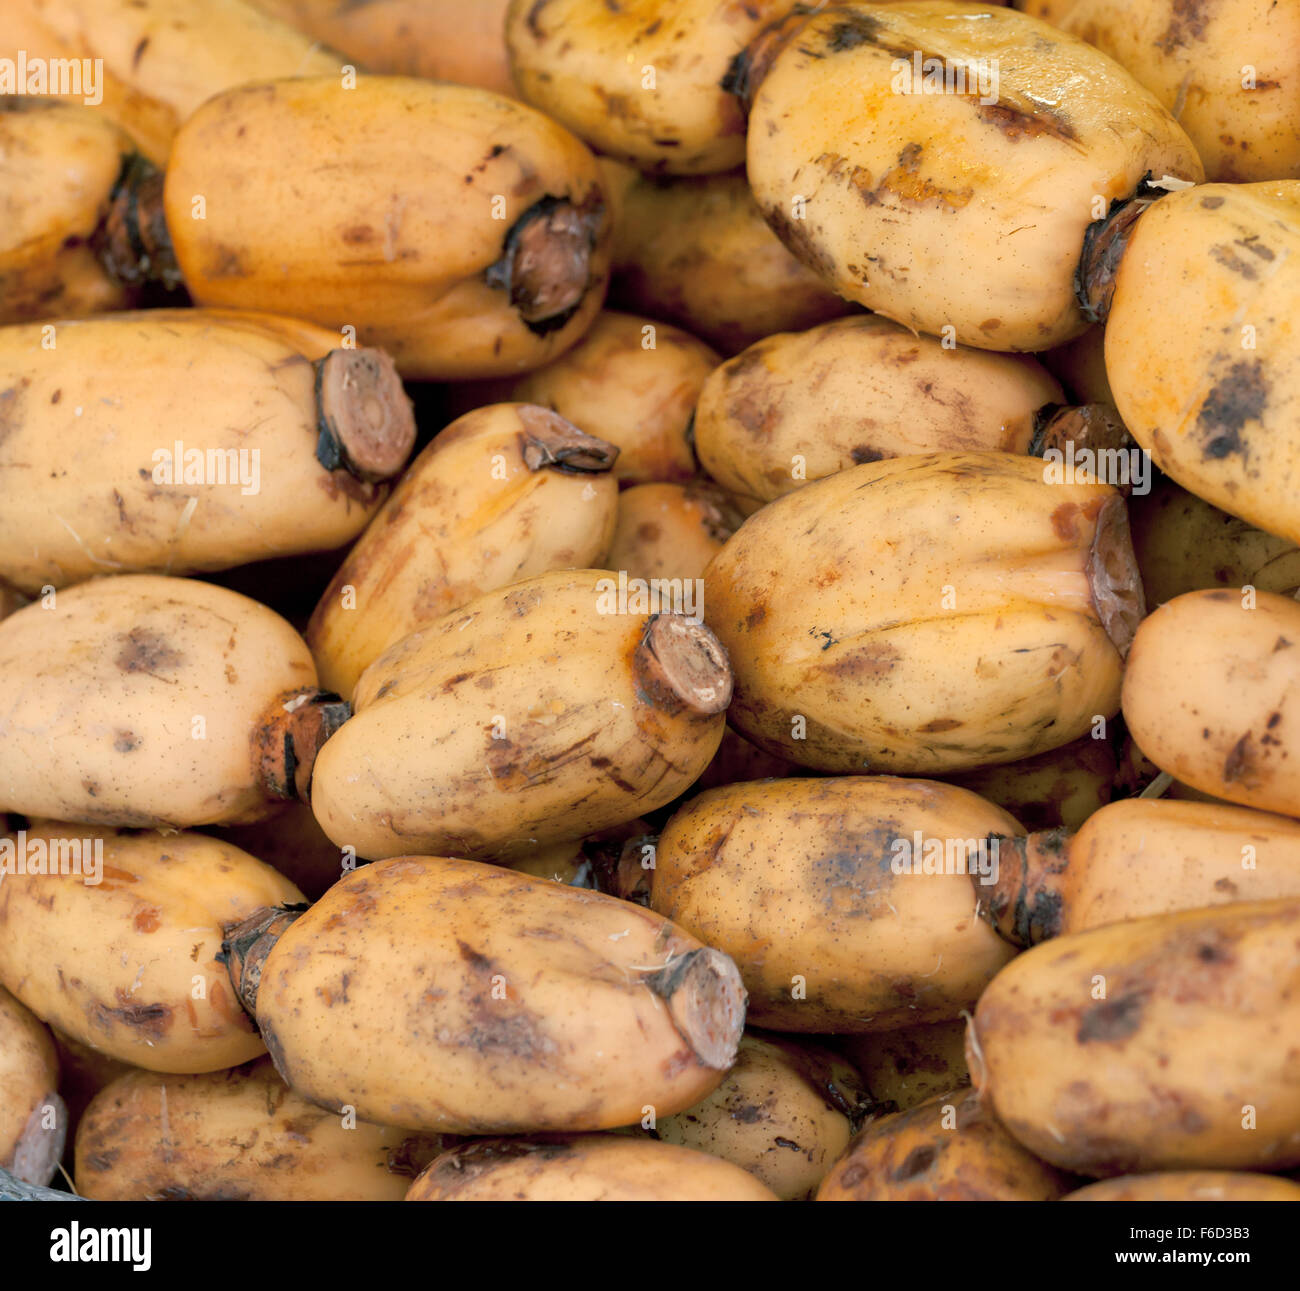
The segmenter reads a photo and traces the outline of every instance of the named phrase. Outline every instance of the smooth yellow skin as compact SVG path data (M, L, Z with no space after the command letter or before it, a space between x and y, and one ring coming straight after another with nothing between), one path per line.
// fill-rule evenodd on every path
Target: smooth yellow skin
M1117 923L1041 943L1009 964L986 989L975 1013L967 1051L973 1083L1012 1134L1030 1151L1059 1167L1098 1177L1161 1170L1281 1170L1300 1163L1300 1086L1295 1079L1295 1036L1300 1023L1300 899L1237 903Z
M555 569L586 568L602 564L611 543L618 509L618 486L613 474L572 473L552 468L530 469L525 460L527 424L514 403L493 405L470 412L440 433L410 466L381 511L355 545L323 595L306 633L324 686L350 698L362 673L387 649L420 627L486 593Z
M27 838L103 840L102 882L88 885L77 874L8 874L0 887L0 981L41 1019L113 1058L148 1070L179 1073L213 1071L247 1061L265 1049L234 995L220 954L224 924L237 922L262 906L302 901L300 890L267 864L219 840L198 834L120 833L80 824L44 821L29 827Z
M245 596L195 580L132 575L95 580L34 603L0 623L0 673L12 681L0 706L0 809L59 819L132 827L189 826L256 820L273 810L255 773L253 738L268 713L291 692L316 685L315 669L305 643L282 618Z
M1195 802L1137 798L1113 802L1093 815L1069 842L1069 863L1063 879L1061 933L1069 933L1125 919L1234 902L1300 896L1300 821L1237 807Z
M1218 508L1163 477L1153 484L1150 496L1134 502L1130 508L1133 542L1149 604L1155 606L1192 590L1251 587L1292 597L1300 588L1300 548L1288 540L1263 531Z
M59 1086L59 1064L49 1029L8 991L0 986L0 1166L13 1172L20 1141L40 1132L45 1108L57 1109L57 1093ZM66 1118L58 1118L56 1133L66 1131ZM26 1180L44 1185L47 1178ZM0 902L3 898L3 887L0 883Z
M639 688L632 659L648 621L644 614L601 613L600 581L618 577L609 571L552 572L482 596L413 633L381 655L362 676L353 696L354 716L324 745L315 766L311 806L328 837L369 860L412 852L506 859L535 845L576 838L622 823L669 802L699 777L718 747L725 723L724 714L669 713L655 706Z
M299 1094L325 1107L353 1106L361 1119L431 1131L474 1134L606 1129L638 1121L648 1105L660 1117L690 1108L719 1084L725 1073L701 1063L644 977L699 946L697 939L638 905L490 865L431 857L402 857L363 867L346 876L286 931L265 961L257 997L257 1022L281 1074Z
M773 779L711 790L695 798L673 816L657 843L651 907L735 959L750 995L749 1015L754 1024L788 1032L852 1034L952 1019L975 1002L984 986L1016 952L975 915L975 898L969 874L892 873L894 840L912 841L914 830L935 839L981 839L992 833L1021 834L1020 826L1002 810L950 785L885 777Z
M140 1071L124 1075L102 1090L89 1106L77 1132L75 1180L79 1194L95 1201L401 1201L417 1172L441 1150L438 1137L413 1138L404 1131L357 1121L345 1126L342 1115L313 1105L285 1085L267 1057L248 1064L207 1074L177 1076Z
M488 285L483 275L502 257L507 233L544 196L603 206L602 182L596 160L578 139L534 110L485 90L397 77L361 77L348 89L338 76L246 85L213 98L184 125L170 154L165 193L167 223L187 286L199 304L288 312L332 328L354 327L358 343L387 349L406 378L463 379L521 373L557 357L583 334L602 304L608 264L609 218L601 215L586 290L575 313L563 326L540 336L529 330L503 288ZM206 199L205 219L191 217L196 195Z
M515 79L524 98L573 130L596 150L646 171L691 175L727 171L744 163L746 118L739 100L720 86L733 60L766 25L793 9L793 0L678 0L667 7L659 0L623 0L613 5L597 0L512 0L506 18L506 39Z
M634 486L619 496L617 522L606 564L635 578L702 579L705 569L741 522L742 516L714 489L659 483Z
M1163 471L1204 500L1266 531L1300 543L1300 515L1293 501L1300 486L1300 192L1300 180L1264 184L1203 186L1163 197L1138 220L1120 266L1106 332L1106 366L1118 409L1133 436Z
M1063 1201L1154 1201L1187 1202L1300 1201L1300 1184L1278 1177L1251 1172L1205 1171L1170 1171L1147 1175L1131 1175L1091 1184L1059 1199Z
M842 1059L828 1051L775 1036L747 1033L741 1040L737 1061L715 1092L687 1111L657 1121L653 1131L661 1141L705 1152L741 1167L773 1190L783 1200L809 1200L828 1169L847 1146L858 1114L866 1110L865 1095L855 1071Z
M476 86L506 95L515 94L505 43L505 13L509 0L377 0L259 0L253 0L257 7L325 43L373 72L418 76Z
M1242 592L1226 590L1189 592L1158 608L1142 623L1129 656L1123 691L1124 718L1134 739L1151 762L1193 788L1231 802L1293 816L1300 815L1300 766L1289 755L1300 735L1300 712L1295 701L1300 664L1291 643L1300 643L1300 604L1288 597L1258 592L1254 608L1243 608Z
M621 306L681 326L722 353L732 355L773 333L803 329L855 311L855 307L835 294L785 248L765 222L742 172L672 181L646 179L608 159L600 160L617 208L612 296Z
M562 357L519 380L510 391L511 398L550 407L584 431L616 445L621 450L612 472L619 481L632 484L659 481L683 483L694 477L698 469L686 434L703 385L721 359L711 348L680 329L633 315L606 311L599 314L586 335Z
M987 350L1037 351L1060 345L1088 326L1074 298L1073 276L1087 226L1112 199L1129 196L1147 171L1199 182L1203 173L1191 142L1164 107L1121 67L1083 42L1012 10L929 2L879 6L857 3L828 8L809 20L779 54L755 97L748 135L748 176L759 206L790 248L839 294L914 329L936 335L951 326L958 342ZM895 61L911 62L915 49L928 59L987 60L998 69L998 101L985 107L977 94L895 92Z
M209 97L233 86L266 78L339 74L344 60L244 0L6 0L0 57L12 57L18 47L44 57L103 59L102 102L96 109L128 131L144 154L162 165L178 127Z
M224 569L257 560L337 548L356 538L387 495L387 487L360 483L344 470L328 471L317 461L318 422L313 361L337 346L336 335L298 323L261 325L260 319L187 309L145 311L56 324L31 323L0 328L0 388L17 391L7 410L7 433L0 442L0 576L30 595L102 574L149 572L180 574ZM186 476L185 456L192 451L242 454L247 476L241 483L239 457L223 459L227 482L207 474ZM160 475L159 451L166 451L171 475Z
M552 1139L488 1141L452 1151L433 1163L412 1185L407 1201L775 1201L780 1199L754 1177L728 1161L675 1145L620 1136L595 1134Z
M708 567L705 578L705 619L730 653L737 686L728 721L764 749L820 771L939 775L1017 760L1065 744L1089 730L1095 715L1113 716L1119 704L1121 658L1096 617L1086 570L1098 509L1115 491L1097 483L1045 484L1044 462L1006 453L936 454L888 459L840 471L769 504L747 521Z
M1056 1201L1072 1186L1073 1179L1043 1163L1017 1143L979 1101L974 1091L959 1089L938 1094L915 1107L870 1122L823 1180L816 1201Z
M938 451L1028 451L1036 409L1064 399L1058 383L1031 358L966 349L946 349L934 338L914 334L884 318L870 315L840 319L801 333L777 334L756 344L715 371L706 383L696 411L694 435L700 462L709 475L730 492L766 502L850 466L883 458Z
M1111 798L1117 770L1114 749L1107 739L1093 739L1089 734L1069 744L1032 757L951 777L951 782L978 794L1006 810L1031 831L1062 826L1077 829Z
M78 104L26 98L0 102L0 324L41 318L79 316L126 307L128 291L111 281L87 243L103 216L129 144L121 130L95 110Z
M1019 8L1085 40L1118 61L1171 111L1191 138L1211 180L1247 182L1300 176L1300 9L1270 0L1241 0L1195 7L1173 0L1019 0ZM1244 67L1254 68L1254 88L1243 87Z
M863 1077L873 1099L879 1103L892 1104L900 1111L905 1111L939 1094L955 1090L970 1083L965 1058L965 1021L959 1020L908 1027L846 1038L840 1044Z

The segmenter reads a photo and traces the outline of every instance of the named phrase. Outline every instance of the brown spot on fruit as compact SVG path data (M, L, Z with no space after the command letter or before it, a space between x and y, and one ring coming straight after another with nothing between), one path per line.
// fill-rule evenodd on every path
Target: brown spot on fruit
M116 666L122 671L128 673L144 673L157 677L166 672L174 672L184 662L184 656L176 650L158 633L145 628L134 628L120 639L123 643L115 659Z
M1079 1044L1094 1042L1119 1042L1134 1034L1141 1025L1143 998L1141 991L1134 991L1110 1001L1102 1001L1083 1012L1075 1038Z
M1205 398L1197 417L1197 424L1206 436L1203 454L1207 459L1222 459L1234 454L1249 455L1241 433L1247 422L1259 420L1267 405L1270 386L1261 359L1234 362Z
M1222 773L1225 784L1240 783L1250 787L1258 782L1259 772L1256 752L1251 735L1248 731L1233 746L1226 757Z

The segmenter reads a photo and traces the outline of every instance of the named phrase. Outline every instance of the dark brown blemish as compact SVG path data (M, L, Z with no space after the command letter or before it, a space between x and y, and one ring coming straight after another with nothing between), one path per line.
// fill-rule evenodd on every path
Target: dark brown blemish
M930 1169L938 1156L938 1150L932 1145L925 1145L912 1150L891 1177L896 1181L901 1182L913 1179Z
M1143 1005L1143 994L1137 990L1113 1000L1102 1002L1090 1008L1083 1014L1075 1037L1079 1044L1094 1042L1118 1042L1134 1034L1140 1028Z
M1251 735L1248 731L1233 746L1225 760L1222 774L1225 784L1240 782L1249 786L1258 780L1258 765Z
M1269 384L1261 359L1233 363L1225 375L1209 393L1198 414L1197 423L1208 434L1203 453L1207 459L1222 459L1236 453L1247 457L1247 447L1240 434L1247 421L1259 420L1268 403Z
M134 628L122 638L124 643L115 660L116 666L122 671L128 673L145 673L156 677L161 672L177 670L184 660L184 656L170 645L160 634L146 628Z

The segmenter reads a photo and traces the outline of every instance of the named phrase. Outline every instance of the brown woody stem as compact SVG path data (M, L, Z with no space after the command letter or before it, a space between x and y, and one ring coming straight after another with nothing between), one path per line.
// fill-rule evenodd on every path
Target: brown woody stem
M634 655L634 669L639 694L655 707L672 714L688 710L704 716L710 716L724 712L732 697L733 675L725 650L714 634L705 625L692 622L680 614L660 613L651 617Z
M1135 224L1148 207L1167 193L1166 189L1152 184L1149 171L1141 180L1132 196L1112 201L1106 215L1090 224L1085 233L1082 252L1074 277L1075 296L1085 317L1092 323L1106 323L1115 289L1115 278Z
M262 907L244 919L224 926L222 949L228 975L237 998L250 1017L256 1020L257 995L265 961L281 936L309 907L304 904Z
M991 887L982 884L981 876L973 875L979 913L1011 944L1025 948L1059 935L1062 909L1062 876L1069 864L1069 844L1073 831L1057 828L1021 836L996 836L998 862L997 879Z
M315 387L318 433L317 458L327 470L345 469L357 479L369 483L390 479L401 471L415 443L416 429L413 408L390 355L375 348L338 348L315 363Z
M98 236L98 249L101 262L110 276L123 285L134 286L156 281L171 291L181 285L182 278L166 223L164 208L164 173L140 153L124 156L122 171L111 195L103 226Z
M1099 514L1086 569L1094 607L1105 630L1122 658L1126 658L1139 625L1146 612L1145 598L1139 569L1132 543L1126 504L1117 493L1106 500Z
M643 979L645 984L664 1001L675 1026L702 1064L723 1071L733 1065L743 1028L747 998L739 971L733 961L723 953L707 947L687 952Z
M619 448L605 441L585 433L554 411L535 404L521 404L516 411L523 429L523 455L525 463L532 472L551 467L567 472L600 474L610 471L620 453Z
M352 715L348 703L333 693L310 687L283 697L260 724L255 734L255 763L260 784L269 798L309 800L312 771L317 754L326 741Z

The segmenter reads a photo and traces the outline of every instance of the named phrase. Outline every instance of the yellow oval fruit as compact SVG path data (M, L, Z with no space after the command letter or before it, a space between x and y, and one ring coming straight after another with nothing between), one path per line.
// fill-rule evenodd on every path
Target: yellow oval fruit
M1300 899L1285 899L1225 905L1116 923L1048 941L1019 956L1000 972L981 997L967 1041L972 1083L1011 1133L1031 1152L1062 1168L1094 1176L1186 1169L1275 1170L1300 1164L1300 1087L1294 1078L1296 1030L1300 1023Z
M353 1121L314 1105L286 1087L267 1058L225 1070L181 1077L142 1071L125 1074L100 1092L87 1110L77 1134L75 1178L79 1195L102 1201L401 1201L415 1176L443 1149L439 1136L413 1136L399 1129Z
M1048 483L1050 463L1006 453L936 454L888 459L843 470L775 501L747 520L705 572L705 617L733 659L737 690L729 720L743 735L769 751L822 771L942 774L1013 761L1066 744L1118 710L1121 656L1144 609L1121 497L1109 486L1090 482Z
M348 698L363 671L388 648L418 628L482 594L554 569L593 567L603 562L613 534L618 504L617 483L610 469L618 453L609 443L585 434L549 410L530 404L497 404L469 412L440 433L409 467L387 503L349 553L320 600L306 633L324 685Z
M783 1200L810 1199L825 1173L844 1150L869 1106L857 1074L841 1057L826 1050L773 1035L747 1033L741 1039L737 1060L719 1087L702 1102L675 1116L657 1119L652 1133L662 1141L709 1153L741 1167L772 1189Z
M0 193L0 324L46 318L79 316L126 307L129 291L109 277L91 244L104 219L130 143L121 131L94 110L83 105L26 97L0 97L0 171L6 178Z
M1058 1199L1074 1185L1072 1178L1035 1157L1012 1138L971 1090L959 1090L938 1094L913 1108L874 1120L859 1134L822 1182L817 1201L1049 1201Z
M655 914L614 898L474 862L410 856L364 867L348 875L276 938L263 930L278 912L230 934L232 973L281 1074L299 1094L325 1107L353 1106L361 1118L414 1129L473 1134L606 1129L638 1121L650 1105L662 1117L690 1108L719 1084L734 1061L744 1017L744 991L731 961Z
M793 0L752 0L742 5L723 0L680 0L668 7L656 0L541 0L511 0L506 19L506 38L516 84L526 99L574 131L598 151L646 170L695 175L730 170L744 163L746 118L726 79L733 60L765 25L794 8Z
M584 337L560 358L514 383L509 397L549 407L585 431L612 443L620 451L612 472L622 483L687 482L698 472L689 437L693 411L705 380L721 360L709 347L680 329L628 314L607 311L600 314Z
M1251 1172L1207 1171L1168 1171L1149 1175L1129 1175L1094 1183L1062 1197L1061 1201L1186 1202L1300 1201L1300 1185L1279 1177Z
M335 76L247 85L212 98L183 126L170 155L165 188L166 223L186 286L199 304L289 312L387 350L407 378L462 379L519 373L553 359L580 337L602 305L609 257L610 224L599 168L589 151L564 129L523 104L474 88L402 78L361 77L350 89ZM204 218L193 218L195 194L204 198ZM315 161L325 150L332 161L324 170Z
M1237 590L1188 592L1161 606L1143 623L1135 639L1123 685L1124 718L1135 741L1156 765L1187 785L1218 798L1267 811L1300 816L1300 765L1290 762L1290 726L1300 724L1294 696L1300 668L1300 603L1271 593L1244 594Z
M1084 331L1087 322L1074 296L1074 271L1089 223L1104 214L1107 201L1130 196L1146 174L1199 181L1204 174L1191 142L1167 110L1116 63L1083 42L1011 9L978 10L937 1L884 5L849 3L820 10L788 34L754 92L748 137L748 176L759 206L784 243L834 291L911 328L984 349L1019 351L1049 349Z
M1236 0L1228 5L1190 6L1179 0L1036 0L1021 0L1019 8L1091 43L1121 64L1175 115L1192 140L1211 180L1243 182L1300 177L1300 9L1270 0Z
M959 1020L899 1028L895 1030L846 1037L839 1043L860 1072L875 1103L903 1112L938 1094L956 1090L971 1083L965 1060L965 1021Z
M319 694L310 652L288 623L263 606L239 594L195 580L132 575L100 579L43 598L0 623L0 673L13 682L0 706L0 808L28 815L130 827L179 827L256 820L307 786L316 747L342 715Z
M982 841L990 834L1020 831L1012 817L968 792L935 782L859 777L774 780L731 786L700 794L674 815L658 841L651 890L651 907L735 959L745 981L752 1023L782 1031L833 1034L884 1030L958 1017L1010 957L1011 948L975 917L970 871L992 872L994 856L981 854Z
M1273 534L1300 543L1300 520L1294 500L1300 479L1300 283L1300 180L1274 183L1207 185L1168 195L1146 210L1135 223L1119 266L1106 329L1106 366L1118 409L1130 431L1160 469L1207 502Z
M0 887L0 981L37 1015L77 1040L123 1062L156 1072L209 1072L249 1060L263 1052L263 1045L233 994L221 955L224 924L237 922L266 904L301 901L299 889L263 862L219 840L196 834L121 833L80 824L44 821L17 835L27 872L7 873Z
M978 893L981 911L1012 944L1026 946L1053 937L1127 919L1228 903L1300 895L1300 821L1228 805L1141 797L1114 802L1093 814L1075 834L1058 828L1002 841L998 883Z
M619 495L617 523L606 562L611 569L626 572L630 578L692 581L702 577L707 566L742 521L742 517L722 493L707 486L659 483L636 485Z
M7 990L0 986L0 1111L0 1165L23 1182L43 1186L51 1180L63 1151L68 1124L68 1111L59 1093L59 1065L51 1035L41 1021Z
M469 5L457 0L385 0L358 4L347 0L255 0L257 7L338 50L371 71L420 77L476 86L505 95L515 94L505 42L505 13L509 0L474 0Z
M92 320L0 327L0 389L5 389L5 434L0 441L0 576L30 594L104 574L156 571L174 574L223 569L261 559L340 547L358 535L388 493L379 481L400 471L415 439L415 422L392 363L380 351L337 348L332 333L308 325L189 309L115 314Z
M1058 384L1029 357L947 348L931 337L917 336L887 319L871 315L838 320L804 332L770 336L719 367L705 384L695 416L694 435L700 462L709 475L730 492L765 502L855 464L934 451L998 450L1028 452L1037 409L1064 398Z
M613 1135L594 1134L534 1139L481 1140L450 1151L434 1161L414 1183L407 1195L407 1201L775 1201L780 1199L754 1177L728 1161L674 1145Z
M79 70L88 58L96 74L60 85L61 96L90 104L128 131L151 161L162 163L178 127L209 97L244 82L281 77L341 75L343 59L243 0L39 0L7 0L0 56L13 58L18 48L50 61L68 58ZM55 92L52 84L33 93Z
M617 575L602 570L548 573L485 595L422 627L381 655L363 675L353 695L354 716L326 743L316 764L311 803L328 837L371 860L412 851L507 860L539 844L586 836L664 805L689 786L709 762L721 738L731 687L730 668L713 634L681 613L654 611L645 588L620 589Z
M604 158L600 164L617 210L613 251L613 299L623 308L679 325L724 354L733 355L772 333L803 329L855 311L855 307L831 291L783 245L764 220L742 172L669 181L640 176Z
M1300 589L1300 549L1293 542L1257 528L1190 493L1164 476L1155 482L1150 496L1130 507L1133 545L1150 605L1158 605L1184 593L1200 589L1253 587L1291 597Z

